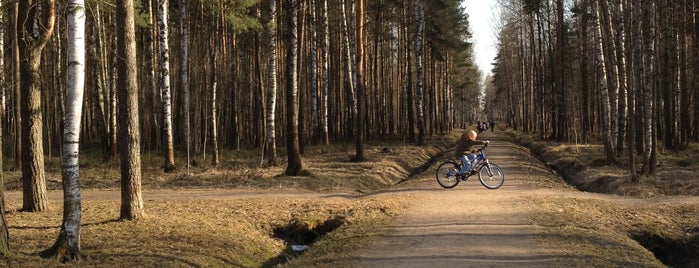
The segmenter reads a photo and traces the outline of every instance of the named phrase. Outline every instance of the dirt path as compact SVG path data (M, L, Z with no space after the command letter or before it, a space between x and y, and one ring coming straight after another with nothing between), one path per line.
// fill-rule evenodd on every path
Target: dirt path
M474 177L452 189L444 190L435 182L434 171L438 163L417 178L401 187L424 190L414 194L414 205L391 226L385 227L385 234L375 241L371 246L359 251L357 261L349 266L360 267L557 267L583 265L587 267L615 266L613 261L587 258L583 253L579 254L556 250L553 245L565 243L555 241L565 238L548 234L547 227L536 225L532 220L538 199L550 196L589 196L594 194L581 193L565 186L546 188L535 186L541 182L555 180L555 175L542 163L534 158L527 150L512 143L509 137L500 133L485 132L478 138L490 140L491 144L487 150L490 161L501 166L506 174L505 184L498 190L488 190ZM639 247L640 263L658 263L651 254Z

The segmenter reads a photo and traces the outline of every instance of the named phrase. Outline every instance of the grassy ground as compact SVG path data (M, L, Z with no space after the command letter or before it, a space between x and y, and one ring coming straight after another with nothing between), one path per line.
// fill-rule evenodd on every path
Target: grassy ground
M162 159L151 153L143 157L143 188L147 190L177 190L174 198L144 198L147 214L145 219L133 222L118 221L119 199L106 194L118 190L119 180L118 163L104 162L98 150L86 149L81 157L81 181L85 194L93 197L83 201L82 252L87 258L82 265L93 267L159 266L174 267L271 267L296 257L289 244L307 244L308 240L322 237L303 258L344 258L350 248L360 247L377 235L374 227L386 223L404 210L409 200L388 195L361 197L363 193L370 193L394 185L419 170L432 158L447 148L457 135L452 134L430 138L429 146L418 147L402 142L368 143L365 149L368 161L361 163L348 162L353 155L353 144L342 144L322 147L307 147L304 156L304 166L312 175L304 177L281 177L285 166L282 156L279 166L261 168L259 151L222 151L221 164L215 168L209 165L209 159L198 156L189 170L180 164L176 172L168 174L161 172ZM597 228L602 221L608 234L637 235L639 240L671 250L676 245L690 251L697 249L697 208L672 201L679 195L697 195L699 180L696 175L698 150L694 148L684 152L664 152L658 176L632 183L623 166L607 165L601 159L601 149L595 145L572 145L540 142L530 136L513 133L516 139L536 152L544 161L567 177L570 184L592 191L669 200L640 207L634 205L612 207L599 200L550 197L537 217L538 224L567 229L572 233ZM13 254L0 263L10 267L40 267L61 266L56 260L42 260L37 253L50 247L57 237L62 217L62 202L51 199L49 212L21 213L20 172L10 170L5 172L5 184L9 193L6 202L8 223ZM60 160L54 157L48 159L46 167L48 188L60 193ZM202 189L222 192L207 196L197 196L193 193ZM541 182L541 187L560 187L561 182ZM580 237L571 238L571 244L581 244ZM596 233L589 239L596 239L605 233ZM180 156L177 163L187 162Z
M173 195L165 198L144 196L146 219L131 222L118 220L120 202L118 196L119 178L118 163L102 161L101 152L88 148L81 157L81 183L83 191L83 208L81 248L86 260L81 265L92 267L189 267L272 267L298 255L289 249L290 244L305 244L319 236L329 237L317 243L332 243L326 247L330 257L342 255L343 246L355 246L368 240L348 242L359 234L370 235L373 226L385 223L402 210L408 202L400 197L358 197L362 194L395 185L445 149L455 136L433 137L429 146L417 147L398 142L383 142L379 144L367 144L365 151L368 161L361 163L348 162L353 155L353 144L343 144L321 147L307 147L304 156L304 167L311 175L304 177L282 177L285 166L283 156L278 166L262 168L258 151L222 151L220 166L212 167L207 160L199 156L189 168L179 166L177 172L166 174L161 171L162 159L149 153L143 157L143 191L175 191ZM38 213L22 213L20 171L5 171L6 204L12 254L0 262L10 267L46 267L58 265L58 261L41 259L37 253L50 247L56 241L62 217L60 162L57 157L47 159L47 185L51 194L49 211ZM187 163L180 156L177 163ZM209 193L199 196L202 191Z

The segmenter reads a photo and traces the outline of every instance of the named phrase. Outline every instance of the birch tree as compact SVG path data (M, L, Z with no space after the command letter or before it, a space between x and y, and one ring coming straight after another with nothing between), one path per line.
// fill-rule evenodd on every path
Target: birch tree
M268 86L266 100L266 135L264 148L266 163L269 165L277 165L276 152L275 121L277 86L276 72L277 66L276 45L277 35L276 0L269 0L270 17L266 27L269 36L268 45Z
M642 65L644 65L642 86L644 107L643 115L643 124L641 127L643 130L643 165L642 169L644 174L649 175L653 175L655 171L654 155L656 151L656 135L654 132L654 121L655 109L654 100L655 96L654 70L655 62L654 35L656 34L653 22L653 17L652 13L653 3L649 1L644 1L641 5L641 15L643 54Z
M347 84L346 86L349 92L350 117L356 121L352 124L353 130L353 134L356 135L357 131L357 127L356 120L358 111L357 106L356 91L355 87L354 58L352 51L351 41L350 39L349 18L348 14L349 5L348 0L341 0L342 26L342 32L344 57L345 77Z
M322 39L321 54L322 62L321 73L322 85L321 108L322 112L321 123L321 134L324 144L329 144L328 121L328 98L329 80L328 73L329 63L328 52L330 44L328 17L328 0L322 0L321 15L321 28L322 34L321 41Z
M310 84L311 90L311 103L310 107L311 111L311 129L313 141L315 144L318 140L321 126L320 127L319 112L319 86L318 82L319 78L318 69L318 33L319 29L317 26L316 0L310 0L310 23L312 26L310 30L310 48L311 80Z
M219 53L218 38L220 35L220 29L218 19L216 20L214 34L209 39L210 43L209 46L211 51L210 55L211 75L211 97L210 101L211 109L210 113L211 123L210 121L211 129L212 153L212 160L211 164L215 167L219 164L218 134L217 121L217 104L218 70L218 61Z
M418 124L418 138L417 145L425 145L425 125L424 110L423 87L424 83L423 60L423 43L424 21L424 0L413 0L415 11L416 37L415 35L415 53L416 89L416 104Z
M67 4L67 62L66 74L67 88L65 102L66 112L63 132L62 169L62 179L64 196L63 213L63 219L57 241L40 255L45 258L54 257L62 262L69 261L77 261L82 259L80 252L81 222L81 200L79 178L79 146L81 127L81 118L85 77L85 48L86 44L85 35L85 24L86 16L84 0L70 0Z
M117 30L117 66L118 78L117 87L119 94L119 132L121 163L121 200L120 219L135 220L143 217L144 211L141 189L141 176L140 141L139 124L138 91L136 56L136 46L134 12L134 5L133 0L117 0L117 12L116 16Z
M172 122L172 98L170 84L169 47L168 40L169 36L168 23L168 0L158 0L158 42L159 62L158 75L161 94L162 106L164 145L164 171L169 172L174 171L175 167L174 152L174 140Z
M19 42L19 52L22 64L20 70L20 95L21 101L20 108L22 116L21 139L22 155L23 211L32 212L44 211L48 209L48 201L46 195L46 188L42 131L43 131L43 119L41 105L40 75L41 55L54 30L55 16L54 0L19 1L18 14L18 19L21 23L21 38L24 42ZM37 6L42 6L42 12L36 12Z
M608 39L610 34L607 27L604 18L607 16L603 16L606 10L606 0L597 0L597 7L596 9L598 21L597 30L598 28L598 37L599 63L602 71L600 80L601 96L601 105L603 136L603 140L606 158L608 162L612 163L616 162L615 150L614 148L615 144L613 141L615 137L612 130L612 108L610 102L610 97L611 93L609 88L613 86L611 81L613 78L609 69L612 68L611 62L609 58L609 44Z

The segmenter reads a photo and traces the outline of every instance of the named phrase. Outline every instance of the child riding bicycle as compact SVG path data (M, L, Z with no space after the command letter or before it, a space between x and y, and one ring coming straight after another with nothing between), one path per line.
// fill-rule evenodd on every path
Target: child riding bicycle
M456 145L454 149L456 156L459 157L463 165L462 166L458 174L466 174L464 173L469 172L476 173L472 169L472 165L476 157L476 145L485 145L490 143L486 140L477 140L477 131L471 130L462 135Z

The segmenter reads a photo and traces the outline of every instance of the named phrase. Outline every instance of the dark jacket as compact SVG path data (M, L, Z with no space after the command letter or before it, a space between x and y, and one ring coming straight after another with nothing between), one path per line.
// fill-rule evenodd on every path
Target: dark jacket
M476 149L476 145L484 145L488 142L481 140L473 140L469 139L466 133L464 133L459 140L455 148L455 155L459 157L468 153L475 153L477 148Z

